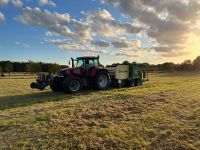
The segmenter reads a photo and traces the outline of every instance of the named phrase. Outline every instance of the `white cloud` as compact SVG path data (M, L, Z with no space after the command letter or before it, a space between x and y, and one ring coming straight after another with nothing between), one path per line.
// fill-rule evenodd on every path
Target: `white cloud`
M86 42L68 42L60 40L55 40L51 41L51 42L59 46L59 48L60 48L67 51L78 52L94 53L102 54L103 53L107 53L107 51L106 50L102 50L96 49L97 48L90 43Z
M68 26L70 22L70 18L69 14L65 13L66 14L60 14L56 12L52 13L47 10L43 11L45 12L42 11L38 8L37 7L33 9L28 7L24 9L24 13L20 16L17 17L17 19L21 21L23 23L29 25L42 27L47 28L50 32L59 34L67 38L75 38L79 36L75 34L68 28L67 24Z
M115 20L109 12L105 10L97 10L99 11L85 13L86 16L85 19L79 20L70 17L68 13L62 14L55 12L53 13L47 10L43 11L38 8L30 8L28 7L24 9L23 14L17 17L22 23L29 25L42 27L47 29L46 37L51 37L55 35L59 35L63 37L72 41L73 42L73 46L68 43L58 46L63 49L67 49L74 52L76 48L78 52L80 50L89 51L85 49L87 48L91 51L95 50L99 53L98 47L108 48L110 45L106 40L102 40L106 37L110 37L112 38L118 35L124 35L129 34L138 33L142 30L141 26L134 24L125 23L121 23ZM92 40L97 36L101 36L102 39L98 40ZM83 41L85 46L82 45L74 46L74 43L83 43ZM53 43L57 45L59 43Z
M152 40L159 45L161 45L159 49L163 48L162 53L165 52L165 56L169 55L173 53L177 56L180 54L186 54L184 51L184 46L181 48L176 45L184 44L187 40L190 34L196 34L194 28L197 24L197 23L200 18L200 1L194 0L185 0L187 1L179 0L102 0L103 3L108 3L121 10L124 14L128 16L133 20L141 23L146 26L145 30L146 34L149 38L149 40ZM160 53L161 51L156 48L155 47L155 51ZM179 52L174 53L178 50Z
M103 1L112 4L119 9L127 16L131 17L131 22L121 22L117 20L105 9L101 10L101 9L95 11L82 13L86 17L79 20L73 18L67 13L63 14L56 12L51 12L47 10L42 11L40 8L25 8L22 15L21 15L16 18L23 23L29 25L42 27L47 29L46 38L60 37L67 39L64 41L53 41L49 42L56 45L62 49L75 52L93 52L102 53L102 47L107 53L111 48L114 56L136 57L139 53L152 50L156 53L160 54L163 57L167 57L172 55L176 56L181 55L186 55L185 48L186 47L184 43L187 38L188 34L192 33L197 25L196 22L200 12L197 8L200 8L200 4L193 2L183 3L182 1L178 2L183 6L183 10L180 10L172 4L177 4L173 1L159 1L155 4L155 0L139 0L135 1L129 0L124 1L120 0L105 0ZM145 39L149 40L152 45L148 48L143 48L140 40L145 36ZM187 15L184 19L182 15L184 9L184 13L191 11L194 16ZM135 36L136 40L129 37L140 34L142 36ZM44 5L47 1L43 1Z
M9 0L0 0L0 6L7 6L9 2Z
M107 41L101 40L95 40L97 41L93 41L92 44L96 45L94 46L102 47L106 48L110 46L110 45Z
M5 19L5 17L3 13L1 11L0 14L0 22L4 21Z
M136 49L141 47L141 42L138 40L132 40L124 38L115 38L114 40L113 38L112 44L114 48L122 48L120 49L127 48L131 48L131 49L135 48Z
M118 51L114 51L116 52L112 53L112 55L120 57L125 57L129 58L138 57L138 56L134 51L120 50Z
M103 36L110 37L118 35L129 34L139 33L142 29L140 26L137 26L133 24L127 23L120 23L120 22L115 20L112 16L107 10L103 9L104 10L100 10L92 12L86 13L86 17L85 22L89 25L91 30L94 35L99 35Z
M31 47L29 44L23 43L16 41L18 42L15 42L16 45L21 46L28 48Z
M56 5L53 1L49 0L39 0L39 4L42 5L49 5L53 7L56 7Z
M15 7L17 8L21 8L23 6L23 2L20 0L13 0L12 2Z

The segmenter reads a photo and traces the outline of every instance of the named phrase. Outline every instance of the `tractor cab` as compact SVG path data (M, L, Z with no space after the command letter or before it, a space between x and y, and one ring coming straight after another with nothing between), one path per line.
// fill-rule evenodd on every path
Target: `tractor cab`
M70 74L74 74L79 76L82 77L93 77L95 76L97 71L101 68L100 65L99 60L99 56L95 57L96 56L87 56L83 57L79 57L75 59L73 58L71 58L72 66L72 68L66 70L67 73L69 74L70 71Z
M98 57L92 56L86 56L84 57L79 57L75 59L71 58L72 64L72 68L78 68L89 69L93 67L97 67L101 66L99 64L99 55Z

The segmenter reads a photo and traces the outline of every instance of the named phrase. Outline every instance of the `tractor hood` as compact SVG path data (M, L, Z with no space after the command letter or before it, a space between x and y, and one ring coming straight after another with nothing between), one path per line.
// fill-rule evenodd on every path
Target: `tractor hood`
M81 74L81 68L65 68L60 70L58 75L60 76L64 76L65 77L72 74L77 74L77 75Z

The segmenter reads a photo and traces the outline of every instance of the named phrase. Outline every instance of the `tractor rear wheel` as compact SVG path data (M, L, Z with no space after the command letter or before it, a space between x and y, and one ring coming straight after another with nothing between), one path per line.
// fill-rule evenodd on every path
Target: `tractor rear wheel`
M94 80L94 83L95 89L99 90L103 90L109 87L110 83L110 77L108 73L109 72L104 71L100 71L97 75Z
M73 76L71 77L66 78L63 82L63 88L65 92L69 93L73 94L71 93L76 93L80 91L82 88L82 81L79 77Z

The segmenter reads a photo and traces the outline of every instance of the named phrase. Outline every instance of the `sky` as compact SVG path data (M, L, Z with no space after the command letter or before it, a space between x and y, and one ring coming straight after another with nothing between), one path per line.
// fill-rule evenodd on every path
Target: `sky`
M88 56L93 55L95 56L100 55L101 63L106 64L121 62L125 60L132 62L147 62L152 64L156 64L166 62L170 62L179 63L187 59L193 59L200 54L200 0L0 0L0 60L23 61L41 61L62 64L66 64L71 57Z

